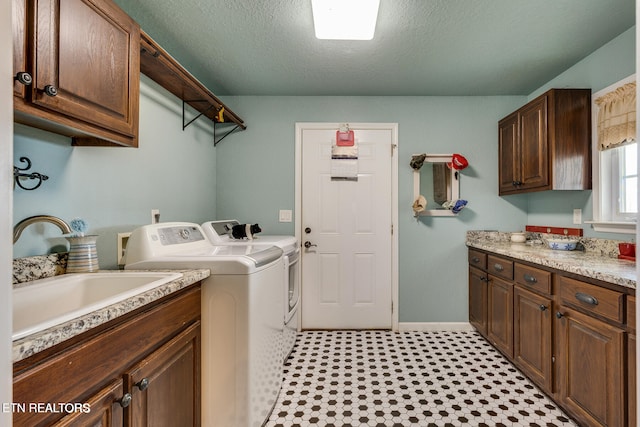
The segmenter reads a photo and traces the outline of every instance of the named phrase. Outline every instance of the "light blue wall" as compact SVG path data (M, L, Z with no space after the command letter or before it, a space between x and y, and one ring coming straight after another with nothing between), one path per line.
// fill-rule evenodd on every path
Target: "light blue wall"
M273 234L283 233L294 234L293 223L278 223L278 209L294 209L294 127L296 122L397 122L399 126L399 217L400 321L465 321L467 314L467 279L465 233L468 229L486 228L508 230L521 230L526 223L526 198L501 199L497 195L497 120L526 102L525 97L260 97L243 96L224 98L249 125L247 130L230 136L217 147L217 212L219 218L236 218L242 221L260 223L264 233ZM440 153L461 152L472 165L461 173L461 196L470 202L458 217L428 218L414 219L412 210L413 186L412 170L409 166L410 155L423 152Z
M587 57L531 94L528 98L532 99L551 88L574 87L591 88L594 93L614 83L635 73L635 56L636 48L635 27L633 27ZM558 191L552 192L533 193L528 196L529 204L528 212L529 214L528 223L534 225L545 225L567 227L583 227L586 236L625 240L630 241L635 235L628 234L597 233L587 224L573 225L573 208L581 208L583 220L593 220L593 204L591 191Z
M525 224L570 225L572 208L582 207L586 218L590 209L590 192L550 193L497 197L497 121L535 96L485 97L226 97L224 101L248 123L248 130L231 135L213 149L211 129L199 123L182 132L181 103L143 76L141 105L140 149L81 147L71 147L69 139L19 125L15 127L14 162L21 156L31 157L34 170L49 175L50 179L37 191L14 190L14 222L34 214L52 214L68 220L81 216L90 224L90 232L99 234L98 251L102 268L116 268L116 234L149 222L151 208L160 208L163 221L180 220L199 222L213 218L235 217L243 221L261 223L265 233L294 233L293 223L278 223L278 210L294 208L294 123L300 122L399 122L399 158L400 322L467 321L467 287L465 232L470 229L520 230ZM469 200L469 206L456 218L423 218L417 221L411 216L412 182L409 161L411 154L426 151L438 153L462 152L472 165L462 173L461 196ZM553 85L587 86L597 90L633 72L635 44L632 33L628 31L548 84ZM47 253L52 246L66 243L51 226L32 226L14 247L14 257Z
M160 209L162 221L179 220L199 222L206 220L215 213L216 152L213 146L213 135L211 126L199 122L182 131L182 103L142 75L139 149L112 147L72 147L68 138L19 125L15 125L14 148L14 164L18 165L19 156L28 156L32 161L32 169L50 177L35 191L25 191L18 188L14 191L14 223L30 215L45 214L57 216L67 221L79 216L89 223L89 233L98 234L98 254L101 268L117 268L117 233L130 231L137 226L151 222L151 208ZM14 258L49 253L52 246L67 245L56 226L35 224L27 228L14 247Z
M497 121L550 87L591 87L596 91L634 72L635 66L635 28L626 32L527 97L229 97L224 99L248 122L248 130L230 137L218 147L217 213L219 218L236 218L248 222L258 222L267 233L294 233L293 224L277 223L278 209L294 209L294 123L300 122L399 122L399 204L400 298L399 316L401 322L432 322L463 321L467 319L467 279L464 234L467 229L498 229L504 231L521 230L525 224L571 226L574 207L583 209L583 219L591 219L591 191L547 192L501 197L497 196ZM461 196L469 200L469 205L458 218L429 218L413 219L411 208L412 191L411 170L407 165L411 154L424 151L436 153L462 152L472 165L462 173ZM600 233L601 237L629 240L631 236ZM597 235L585 224L585 235Z

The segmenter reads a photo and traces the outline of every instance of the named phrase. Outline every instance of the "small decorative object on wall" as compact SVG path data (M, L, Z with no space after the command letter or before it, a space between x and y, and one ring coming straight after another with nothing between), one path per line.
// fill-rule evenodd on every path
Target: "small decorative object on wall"
M336 143L332 146L331 163L331 181L358 181L358 148L355 142L354 131L350 130L348 124L342 124L336 134Z
M20 157L20 162L26 163L26 166L22 168L14 166L13 177L14 175L14 189L16 184L21 188L28 191L37 189L42 183L44 181L48 180L48 176L37 172L27 173L22 172L31 169L31 162L29 158L25 157ZM26 187L22 185L21 181L26 179L37 180L34 186L30 187Z
M460 176L459 172L468 167L469 163L467 159L460 154L430 154L424 153L413 155L409 164L414 169L414 201L413 206L414 216L455 216L468 204L467 200L460 199L460 189L459 184Z

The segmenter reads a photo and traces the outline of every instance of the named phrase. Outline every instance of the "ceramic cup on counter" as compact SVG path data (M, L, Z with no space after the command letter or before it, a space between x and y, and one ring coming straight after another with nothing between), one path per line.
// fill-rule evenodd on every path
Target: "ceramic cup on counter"
M511 241L511 242L518 243L522 243L526 242L526 233L524 232L513 232L510 237Z

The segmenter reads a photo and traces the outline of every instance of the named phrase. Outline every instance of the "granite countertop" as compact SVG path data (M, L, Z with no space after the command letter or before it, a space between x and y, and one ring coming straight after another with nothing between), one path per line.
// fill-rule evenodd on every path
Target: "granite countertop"
M635 289L637 275L635 262L602 255L595 251L563 251L553 250L542 244L518 243L513 243L507 240L492 238L491 233L473 232L468 232L466 243L468 247L475 248L544 266L572 273L629 288Z
M13 342L12 357L14 362L22 360L90 329L105 323L177 291L185 288L208 277L210 273L210 269L196 269L192 270L157 270L161 271L168 271L182 274L182 277L147 291L101 309L19 339ZM118 270L114 270L113 274L118 274ZM100 270L105 273L108 270Z

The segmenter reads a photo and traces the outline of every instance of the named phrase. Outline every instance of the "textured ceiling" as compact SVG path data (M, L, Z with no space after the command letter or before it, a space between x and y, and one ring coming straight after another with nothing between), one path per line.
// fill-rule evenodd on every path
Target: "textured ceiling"
M314 35L310 0L115 0L119 5L141 24L144 30L217 95L527 95L618 35L635 25L635 0L381 0L375 38L370 41L343 41L317 40Z

